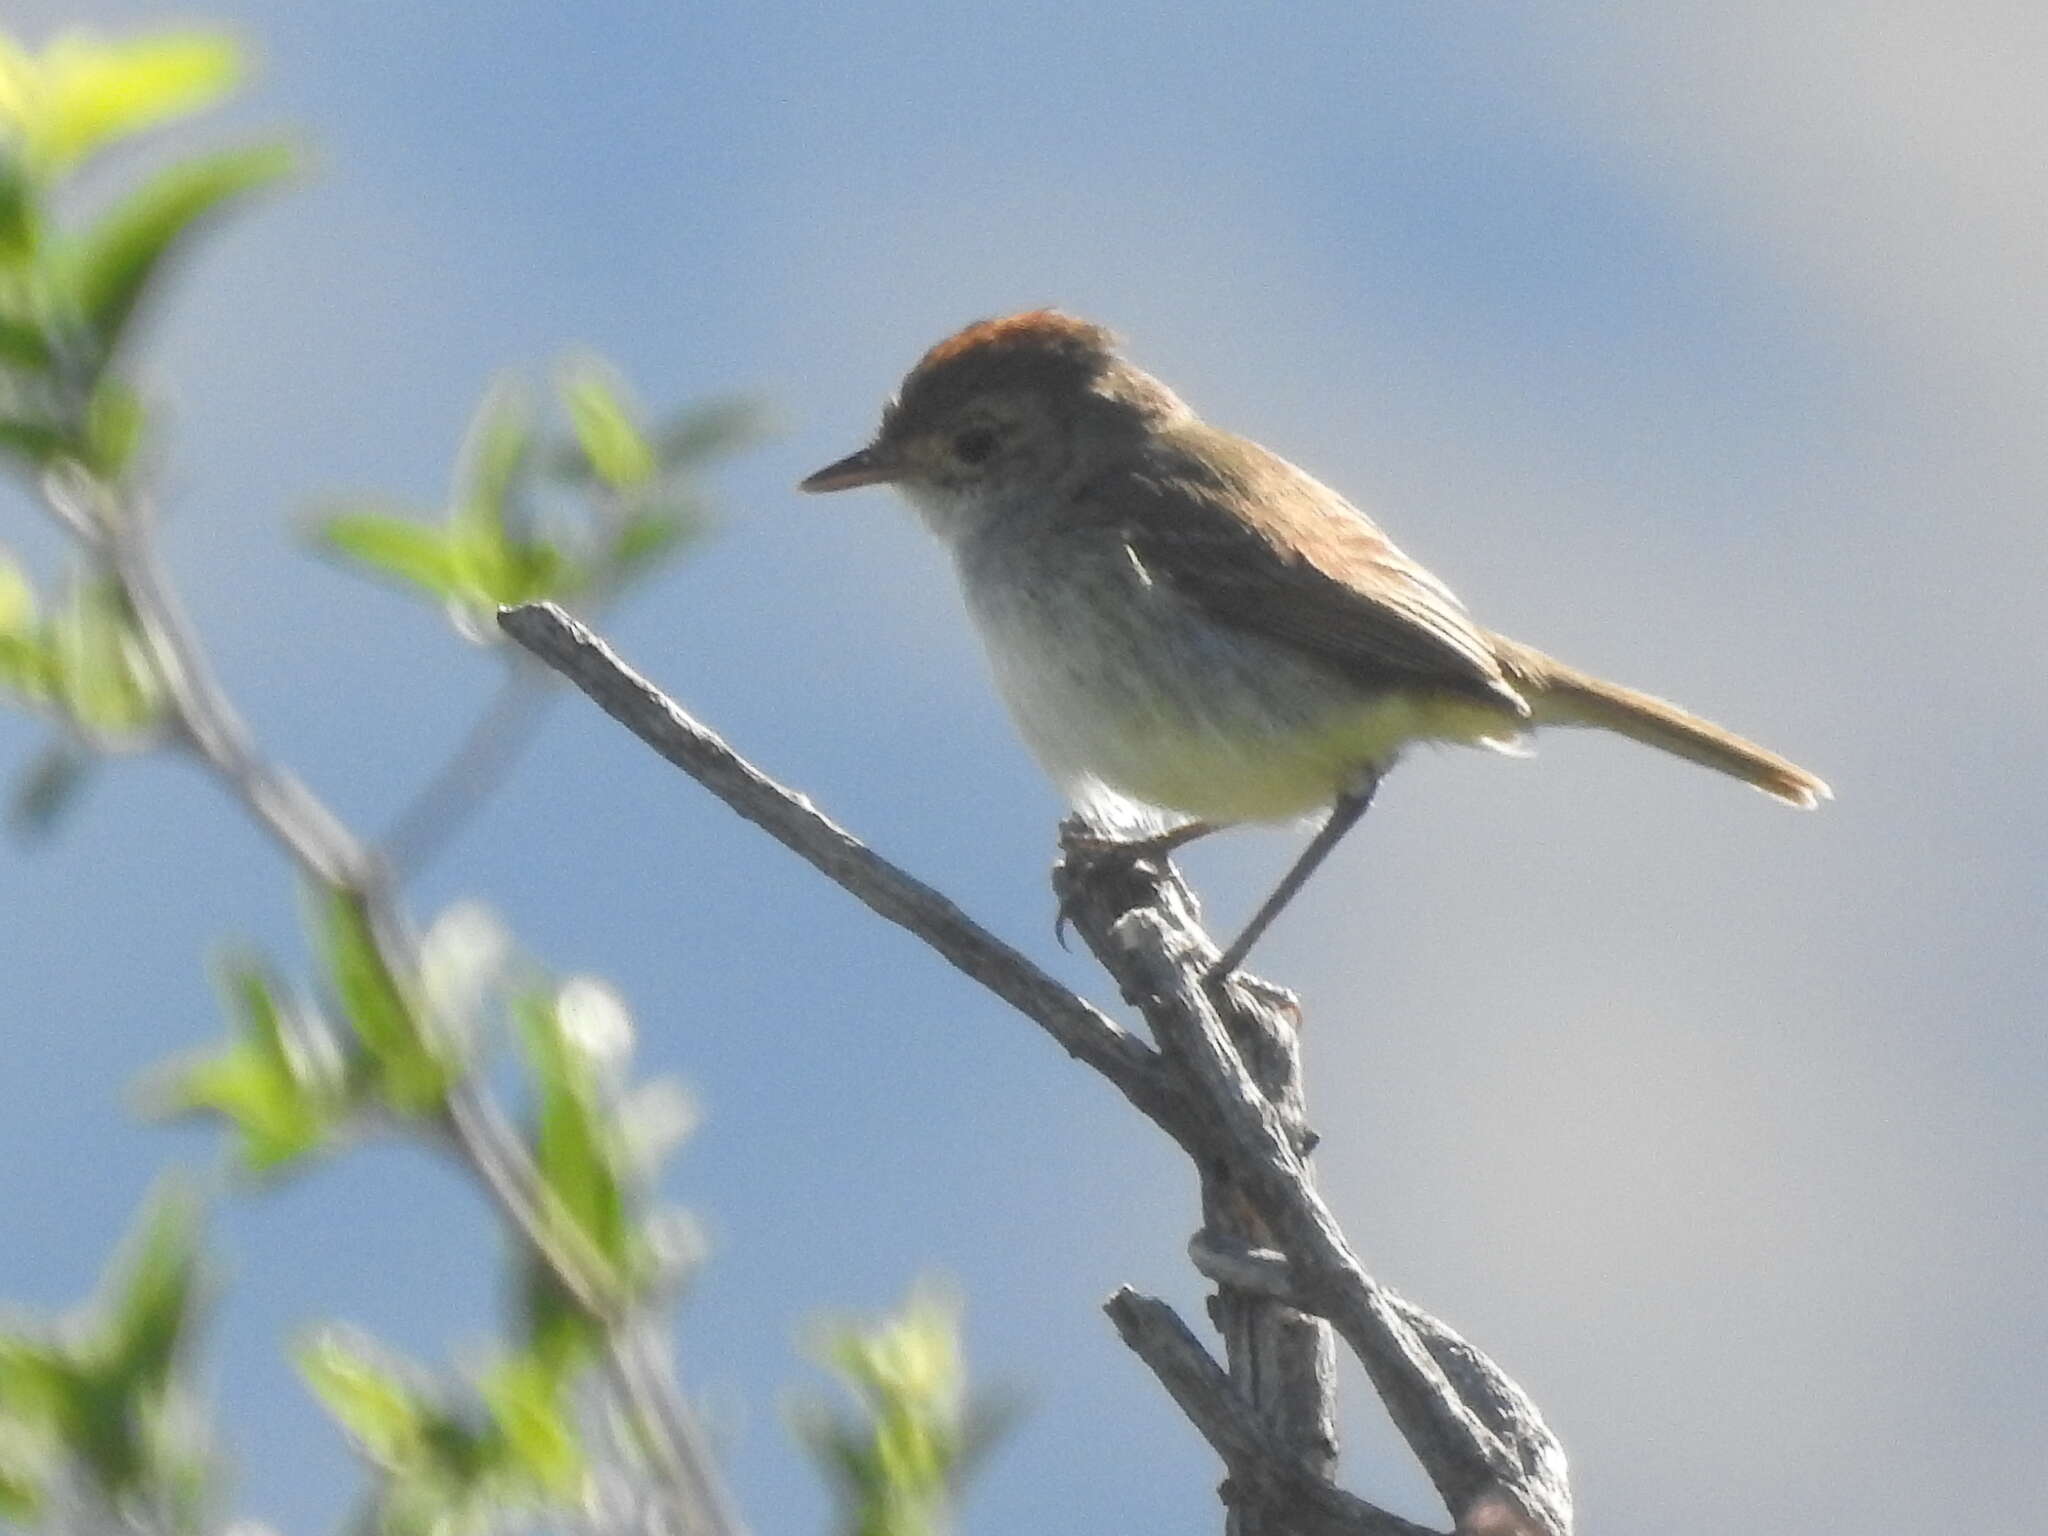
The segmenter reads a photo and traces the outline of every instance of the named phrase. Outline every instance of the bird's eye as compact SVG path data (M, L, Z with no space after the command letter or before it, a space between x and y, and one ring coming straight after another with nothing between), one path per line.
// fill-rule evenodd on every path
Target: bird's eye
M965 464L976 465L984 462L994 453L999 441L998 434L993 428L983 426L965 429L954 437L952 445L956 457Z

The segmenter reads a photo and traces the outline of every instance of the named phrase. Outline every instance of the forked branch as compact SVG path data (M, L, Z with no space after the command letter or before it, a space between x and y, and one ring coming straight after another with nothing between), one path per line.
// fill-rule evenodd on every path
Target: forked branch
M1312 1183L1298 1044L1298 1008L1290 995L1240 975L1211 984L1218 953L1199 923L1192 898L1171 867L1121 855L1094 833L1071 838L1055 877L1063 910L1144 1017L1155 1045L1145 1043L977 924L940 893L883 858L741 758L560 609L544 603L502 611L501 627L669 761L881 915L903 927L1047 1031L1062 1048L1094 1068L1192 1155L1204 1181L1205 1229L1190 1247L1199 1269L1219 1286L1211 1308L1227 1344L1227 1371L1164 1304L1123 1290L1107 1306L1114 1323L1226 1464L1231 1536L1425 1536L1426 1531L1336 1487L1326 1321L1356 1356L1464 1536L1570 1536L1571 1516L1562 1450L1527 1396L1479 1350L1369 1276Z

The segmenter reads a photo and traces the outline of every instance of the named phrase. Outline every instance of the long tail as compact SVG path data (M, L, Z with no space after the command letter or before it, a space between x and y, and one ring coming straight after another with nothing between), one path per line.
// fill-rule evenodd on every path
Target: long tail
M1735 777L1794 807L1813 808L1833 795L1825 782L1786 759L1659 698L1587 675L1517 642L1492 636L1494 649L1508 680L1529 700L1535 724L1589 726L1604 729Z

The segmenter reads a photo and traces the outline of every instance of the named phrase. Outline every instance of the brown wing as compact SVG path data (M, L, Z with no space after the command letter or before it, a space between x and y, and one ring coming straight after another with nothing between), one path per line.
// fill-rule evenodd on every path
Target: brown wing
M1529 707L1503 676L1487 638L1444 585L1397 549L1368 519L1306 473L1247 440L1196 423L1161 435L1142 467L1094 482L1080 494L1088 521L1116 526L1143 567L1223 623L1299 648L1369 688L1426 684L1480 697L1525 717ZM1249 519L1230 514L1231 506L1253 509Z

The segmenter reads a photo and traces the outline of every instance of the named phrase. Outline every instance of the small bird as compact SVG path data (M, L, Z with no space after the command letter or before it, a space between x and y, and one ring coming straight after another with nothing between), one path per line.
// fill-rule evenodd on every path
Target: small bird
M1336 492L1258 444L1205 423L1165 385L1123 358L1109 330L1051 309L972 323L931 348L905 378L872 443L802 481L810 493L890 483L949 548L1001 694L1029 746L1077 808L1129 824L1134 811L1155 830L1130 846L1161 852L1223 825L1293 819L1328 808L1325 824L1215 968L1227 976L1326 855L1363 814L1380 779L1409 744L1443 741L1512 751L1537 726L1592 726L1617 733L1739 779L1790 805L1809 809L1831 794L1824 782L1788 760L1660 699L1591 676L1477 625L1453 593Z

